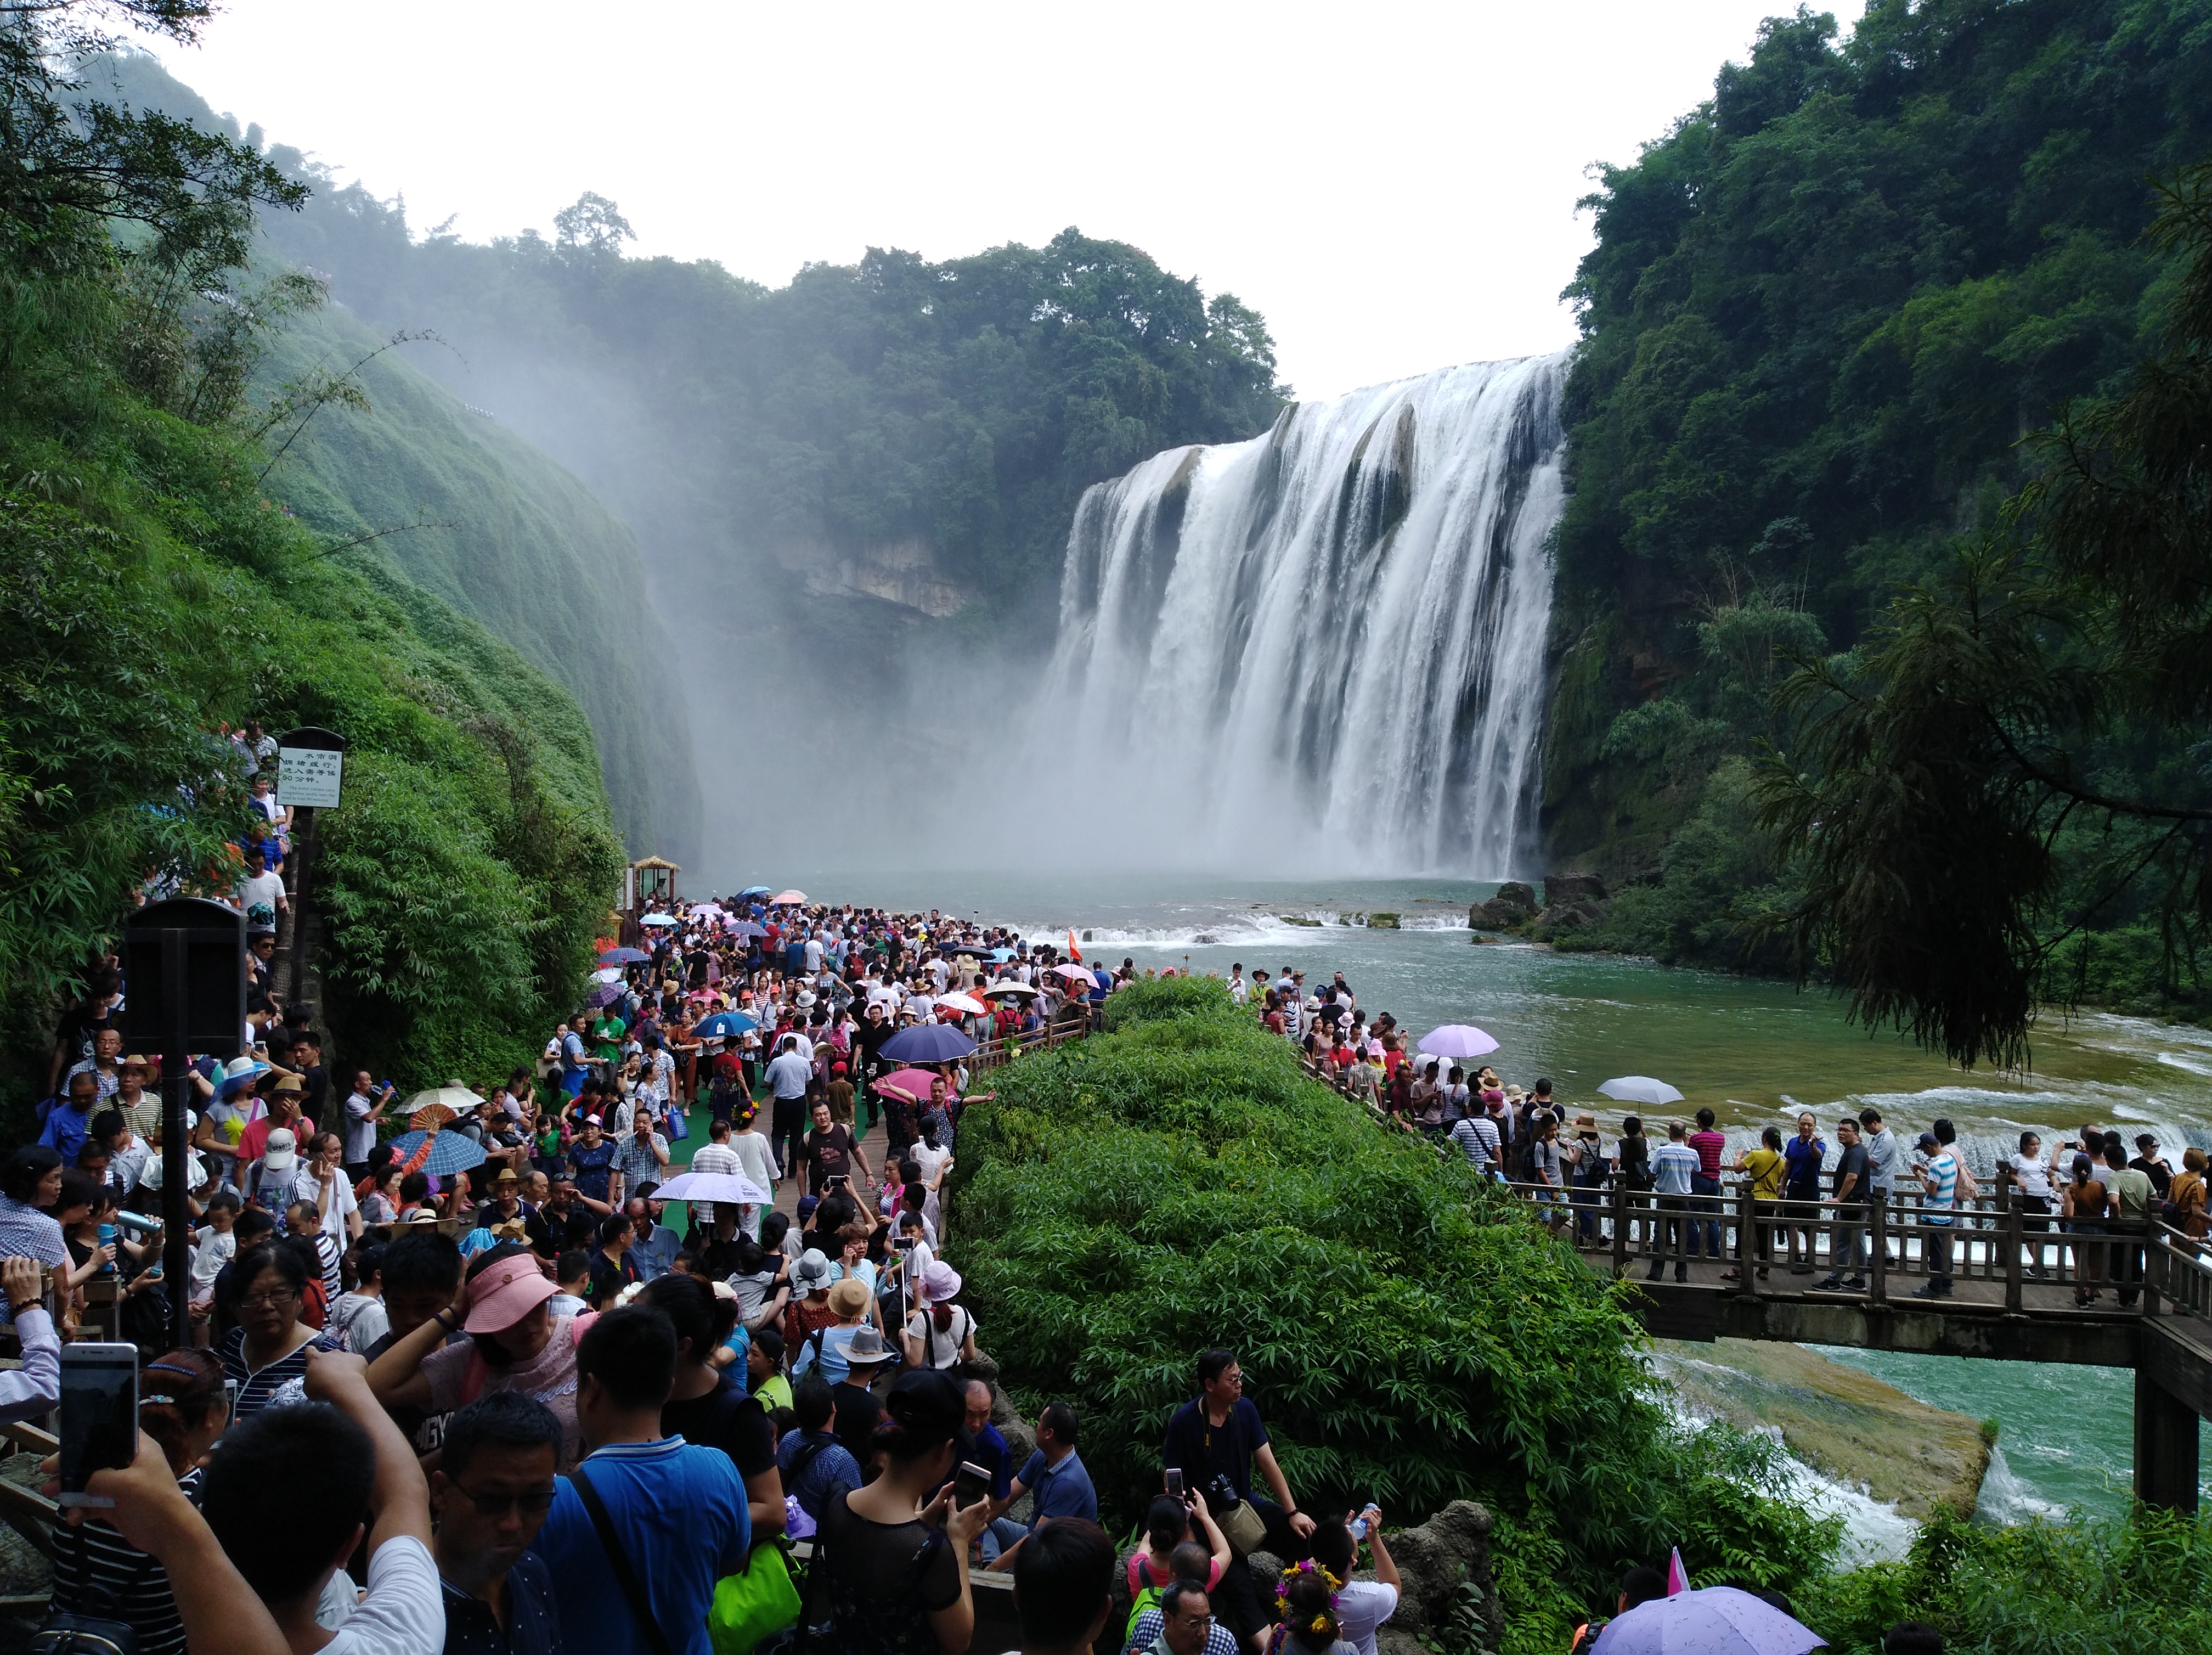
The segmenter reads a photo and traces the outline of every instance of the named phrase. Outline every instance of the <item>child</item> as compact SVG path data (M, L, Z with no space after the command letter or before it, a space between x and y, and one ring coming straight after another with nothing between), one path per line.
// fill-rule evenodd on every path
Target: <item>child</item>
M349 1351L362 1355L389 1331L388 1313L380 1298L380 1273L384 1245L372 1243L351 1249L343 1262L342 1270L351 1275L355 1285L331 1303L325 1324L325 1332L344 1342Z
M590 1309L588 1301L592 1272L592 1256L588 1250L573 1249L561 1254L556 1266L556 1281L561 1291L548 1302L549 1315L555 1317L581 1315Z
M233 1228L243 1205L236 1192L223 1189L210 1197L206 1206L207 1226L193 1233L190 1280L190 1301L197 1332L204 1337L217 1276L236 1254L236 1240Z

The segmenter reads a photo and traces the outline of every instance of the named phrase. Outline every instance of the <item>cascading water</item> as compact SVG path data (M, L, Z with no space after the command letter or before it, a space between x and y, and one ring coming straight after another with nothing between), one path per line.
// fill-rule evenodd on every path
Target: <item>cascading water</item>
M1149 853L1279 872L1449 873L1481 879L1524 872L1534 815L1552 571L1546 542L1562 508L1560 395L1567 363L1560 356L1462 366L1287 410L1268 434L1240 444L1170 450L1087 492L1079 508L1064 565L1059 636L1038 726L1037 763L1071 759L1069 783L1085 808L1142 831Z

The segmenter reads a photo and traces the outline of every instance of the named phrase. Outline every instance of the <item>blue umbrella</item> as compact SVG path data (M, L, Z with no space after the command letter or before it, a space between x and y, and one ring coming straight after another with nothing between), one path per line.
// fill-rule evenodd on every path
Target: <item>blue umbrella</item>
M975 1050L975 1041L949 1025L917 1025L895 1035L882 1045L882 1055L901 1063L936 1063L967 1056Z
M1015 958L1015 950L1001 947L989 951L988 957L991 961L997 963L1010 960Z
M694 1026L692 1032L701 1037L726 1037L755 1030L758 1025L757 1020L744 1013L726 1011L713 1014Z
M599 956L599 964L603 967L626 964L647 962L652 957L647 952L635 947L619 946L606 951Z
M736 893L736 899L742 900L756 897L765 897L772 892L773 887L765 885L749 886Z
M483 1165L486 1158L483 1147L460 1133L441 1130L434 1135L435 1141L421 1170L433 1176L445 1177ZM410 1159L433 1135L418 1129L400 1135L391 1141L392 1148L402 1161Z
M731 935L747 939L766 936L766 928L748 921L729 923L725 926L726 933Z

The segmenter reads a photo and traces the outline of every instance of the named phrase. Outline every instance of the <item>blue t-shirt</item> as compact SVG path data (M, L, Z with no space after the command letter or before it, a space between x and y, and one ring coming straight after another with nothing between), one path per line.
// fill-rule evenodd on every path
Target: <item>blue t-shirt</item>
M721 1451L687 1443L679 1436L650 1443L611 1445L587 1456L581 1467L606 1507L617 1536L646 1595L652 1615L678 1655L713 1655L706 1622L718 1579L743 1570L750 1545L746 1488L732 1461ZM564 1641L574 1651L623 1651L644 1647L635 1614L614 1576L605 1549L570 1477L558 1478L554 1501L531 1551L544 1560L552 1577Z
M834 1385L846 1381L851 1371L845 1351L865 1324L850 1326L835 1325L819 1331L819 1360L816 1357L817 1340L811 1333L801 1343L793 1359L791 1371L793 1379L817 1366L825 1382Z
M1042 1450L1034 1450L1018 1479L1034 1496L1032 1524L1043 1518L1079 1518L1096 1523L1099 1508L1095 1488L1078 1453L1072 1451L1054 1467L1048 1467Z
M856 1458L830 1433L807 1433L795 1428L782 1438L777 1447L778 1470L787 1481L787 1490L809 1515L818 1519L830 1493L839 1485L850 1489L860 1487L864 1477ZM790 1478L793 1467L810 1445L818 1444L795 1479Z

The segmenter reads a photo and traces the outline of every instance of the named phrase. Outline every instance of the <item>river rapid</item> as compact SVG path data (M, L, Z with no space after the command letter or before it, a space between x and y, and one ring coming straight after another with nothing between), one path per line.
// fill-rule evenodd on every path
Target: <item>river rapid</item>
M1568 954L1517 942L1479 942L1465 924L1468 905L1495 894L1496 885L1434 879L1293 882L1129 875L854 874L824 871L799 880L817 899L968 912L1064 945L1072 928L1086 959L1226 974L1231 968L1303 970L1310 989L1342 971L1370 1017L1388 1011L1417 1034L1443 1022L1473 1022L1501 1042L1491 1062L1510 1080L1550 1076L1563 1103L1595 1112L1609 1143L1623 1110L1595 1090L1609 1076L1656 1075L1685 1092L1682 1114L1711 1105L1733 1143L1753 1143L1768 1123L1790 1132L1799 1107L1814 1109L1832 1147L1835 1117L1871 1103L1907 1135L1948 1115L1982 1171L2027 1129L2070 1135L2082 1124L2156 1133L2171 1162L2189 1145L2212 1149L2212 1030L2102 1013L2049 1014L2035 1031L2030 1071L1967 1073L1899 1037L1850 1024L1839 1001L1820 991L1611 956ZM2075 1508L2112 1513L2125 1509L2131 1451L2132 1377L2127 1372L1824 1349L1925 1403L1999 1423L1999 1447L1982 1489L1981 1515L1996 1522ZM1890 1551L1902 1527L1839 1488L1837 1501L1875 1552ZM722 888L787 877L787 871L736 869ZM1395 931L1348 922L1378 911L1401 916Z

